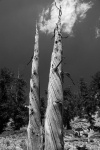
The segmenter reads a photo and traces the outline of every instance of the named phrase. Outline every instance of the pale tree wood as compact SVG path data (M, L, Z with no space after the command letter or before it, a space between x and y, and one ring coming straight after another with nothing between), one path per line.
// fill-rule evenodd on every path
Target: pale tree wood
M62 78L62 63L61 65L62 59L62 44L61 27L61 8L60 6L59 13L58 22L54 31L54 35L55 39L54 42L54 46L51 59L50 73L49 76L48 93L48 101L45 119L45 150L63 150L64 145L63 140L63 123L62 119L63 101L63 95Z
M40 150L41 143L40 140L41 142L40 129L41 125L40 114L40 110L39 93L39 36L37 26L36 24L36 31L35 40L34 51L34 55L32 61L32 69L30 82L30 86L29 101L29 122L27 130L28 134L28 145L27 149L30 150Z

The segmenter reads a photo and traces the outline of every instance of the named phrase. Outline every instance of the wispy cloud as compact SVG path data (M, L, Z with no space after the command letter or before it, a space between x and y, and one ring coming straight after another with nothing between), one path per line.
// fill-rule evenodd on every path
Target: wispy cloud
M100 36L100 16L98 19L98 24L95 28L95 38L99 38Z
M99 38L100 36L100 30L97 26L95 29L95 38Z
M75 24L76 21L82 21L86 16L87 15L87 11L91 8L92 8L93 3L91 1L89 2L84 2L80 0L60 0L62 1L57 0L56 3L59 8L60 4L62 8L62 21L61 19L62 27L62 31L66 33L71 34L73 33L73 28ZM53 33L55 26L58 20L58 12L59 14L58 10L55 5L55 0L51 5L51 6L46 9L44 9L40 15L39 24L40 30L44 32L51 33Z

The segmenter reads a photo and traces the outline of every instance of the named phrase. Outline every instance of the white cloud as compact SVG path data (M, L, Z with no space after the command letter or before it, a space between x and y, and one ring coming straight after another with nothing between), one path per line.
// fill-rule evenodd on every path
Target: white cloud
M95 38L99 38L100 36L100 30L97 26L95 29Z
M87 3L80 0L60 0L62 1L56 0L56 1L58 8L61 4L62 10L62 16L61 20L62 26L62 31L66 33L71 34L73 33L73 28L76 21L80 21L84 19L86 16L87 11L91 8L92 8L93 3L91 2L87 2ZM59 14L58 10L55 5L55 1L54 1L49 8L43 10L40 16L39 22L39 26L41 31L49 33L53 33L55 26L58 20L58 14Z

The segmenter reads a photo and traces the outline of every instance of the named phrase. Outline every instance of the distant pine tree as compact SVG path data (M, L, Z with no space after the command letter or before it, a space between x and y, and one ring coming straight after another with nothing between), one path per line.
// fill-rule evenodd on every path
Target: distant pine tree
M12 118L14 122L14 129L18 129L23 125L27 124L28 116L28 112L27 108L24 107L26 100L25 90L26 88L26 84L25 80L21 77L22 78L16 78L13 72L7 68L2 68L0 74L0 131L2 132L6 126L10 118Z

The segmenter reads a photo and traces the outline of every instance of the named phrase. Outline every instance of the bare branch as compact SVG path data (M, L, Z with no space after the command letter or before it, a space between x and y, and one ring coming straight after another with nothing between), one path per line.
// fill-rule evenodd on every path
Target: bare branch
M71 77L70 73L66 72L64 73L69 79L70 77L70 79L72 82L74 86L75 84L72 78Z
M63 60L62 58L61 60L58 64L54 69L54 71L57 71L57 69L62 62Z
M33 56L32 56L30 60L27 64L28 65L32 62Z
M64 38L68 38L69 36L69 35L65 37L61 37Z

